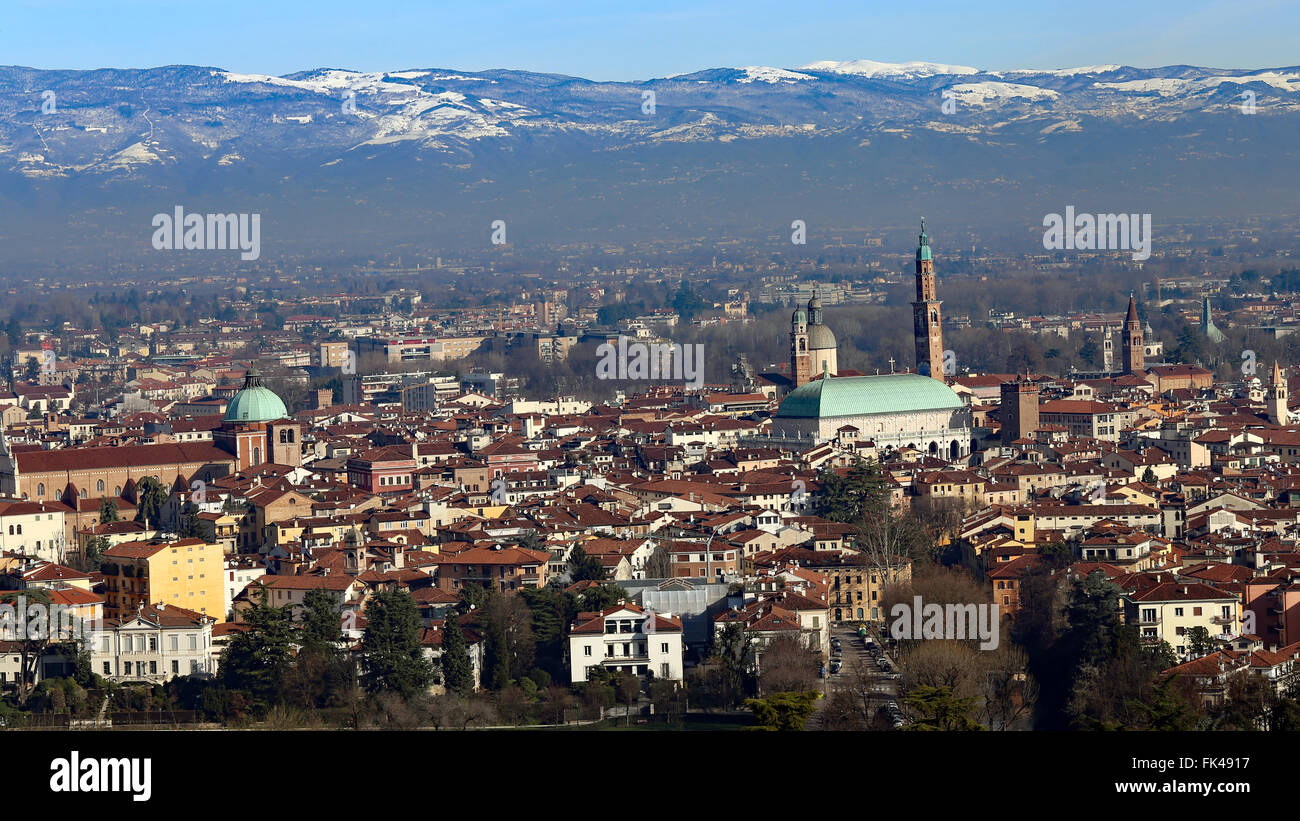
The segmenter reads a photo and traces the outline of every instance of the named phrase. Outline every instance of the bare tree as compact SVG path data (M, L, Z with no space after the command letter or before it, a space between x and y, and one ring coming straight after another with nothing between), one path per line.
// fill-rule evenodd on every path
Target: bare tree
M983 658L984 668L979 684L979 694L983 702L982 715L989 729L1000 730L1010 730L1020 721L1030 715L1037 700L1039 687L1036 681L1027 671L1027 654L1016 645L1008 645L988 654Z
M806 649L797 637L781 635L772 639L759 651L760 687L764 693L783 692L803 692L816 689L822 660L820 655Z
M955 640L927 640L913 645L899 661L907 672L909 686L928 686L949 688L954 696L965 697L976 695L983 670L979 650L974 649L964 642Z
M891 506L888 494L878 494L864 502L864 519L857 529L857 546L869 565L880 579L882 590L886 590L905 577L914 558L929 554L932 544L915 518L899 514Z

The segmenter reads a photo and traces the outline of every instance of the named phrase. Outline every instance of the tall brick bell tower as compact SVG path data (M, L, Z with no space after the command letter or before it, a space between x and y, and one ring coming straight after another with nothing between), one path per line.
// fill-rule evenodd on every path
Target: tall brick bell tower
M1123 374L1141 374L1145 372L1145 359L1144 332L1137 313L1134 297L1131 293L1123 329L1122 342Z
M914 332L917 367L919 373L943 380L943 349L941 325L941 301L937 299L934 265L927 235L925 231L925 221L922 217L921 227L915 261L916 299L912 304L914 311Z

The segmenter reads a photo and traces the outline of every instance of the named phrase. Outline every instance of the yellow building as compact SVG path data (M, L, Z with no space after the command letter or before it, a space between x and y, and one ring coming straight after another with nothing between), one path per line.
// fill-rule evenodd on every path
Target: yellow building
M132 616L140 605L161 605L176 606L203 613L219 621L224 621L224 551L222 545L207 543L195 537L174 541L137 541L116 545L104 551L101 572L105 575L106 617L122 619Z

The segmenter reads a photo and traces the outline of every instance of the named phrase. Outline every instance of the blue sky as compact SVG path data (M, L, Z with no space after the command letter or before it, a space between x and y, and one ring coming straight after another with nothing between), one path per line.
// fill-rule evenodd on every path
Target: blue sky
M217 66L235 71L280 74L322 66L370 71L434 67L464 69L511 68L568 74L601 80L647 79L712 67L754 65L793 67L817 60L933 61L987 69L1054 68L1113 63L1146 67L1182 63L1237 69L1300 65L1300 2L1277 0L1101 0L1021 2L830 0L705 0L641 2L634 0L435 0L365 3L328 0L217 0L208 3L173 0L4 0L0 21L0 64L52 68L145 67L180 63Z

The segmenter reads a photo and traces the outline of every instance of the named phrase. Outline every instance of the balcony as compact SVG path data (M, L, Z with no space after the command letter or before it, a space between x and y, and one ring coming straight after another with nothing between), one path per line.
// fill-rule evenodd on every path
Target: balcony
M1214 624L1219 625L1227 625L1235 623L1237 619L1235 616L1224 616L1219 616L1213 617L1209 620Z

